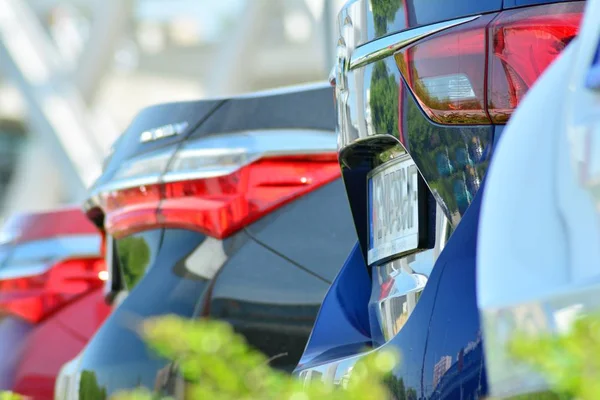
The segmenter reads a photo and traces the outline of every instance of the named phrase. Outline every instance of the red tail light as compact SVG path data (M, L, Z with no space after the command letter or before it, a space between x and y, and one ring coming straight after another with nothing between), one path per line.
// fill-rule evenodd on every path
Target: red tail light
M51 266L44 272L29 276L20 276L5 279L7 270L2 270L0 274L0 312L18 316L34 323L38 322L51 313L79 296L93 289L101 287L104 283L102 279L105 269L103 259L96 258L94 259L81 259L65 260Z
M52 211L17 215L8 220L0 232L5 241L2 247L3 255L0 260L0 313L15 315L36 323L77 297L93 289L101 287L106 276L106 272L102 255L102 239L99 233L78 208L64 208Z
M394 278L391 278L381 284L380 291L379 300L382 300L387 298L394 287L395 282Z
M276 158L260 160L226 176L213 178L176 182L166 184L165 197L159 210L158 221L167 226L201 230L214 237L221 238L226 237L278 207L338 177L340 173L336 157L332 155L329 159L307 158Z
M585 3L581 1L538 6L502 12L496 15L486 16L424 39L399 51L396 55L397 65L424 111L433 121L444 124L478 124L505 123L526 92L549 65L577 34Z
M336 152L335 135L331 132L298 131L293 133L277 132L265 132L241 133L209 137L188 143L180 150L167 149L163 152L172 154L172 158L163 158L165 174L158 178L154 177L145 184L140 184L138 176L131 179L138 185L118 190L100 190L101 205L105 212L105 227L112 236L119 237L141 230L156 227L181 228L200 231L215 238L224 238L286 203L339 177L340 173ZM128 164L127 170L144 171ZM142 158L134 163L147 163Z

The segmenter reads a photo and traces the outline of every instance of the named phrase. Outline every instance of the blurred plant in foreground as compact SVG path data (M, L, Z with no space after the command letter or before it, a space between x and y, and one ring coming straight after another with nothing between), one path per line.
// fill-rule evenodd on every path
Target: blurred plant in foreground
M11 392L1 391L0 392L0 400L21 400L24 398L23 397L17 394Z
M385 378L399 362L398 354L390 352L381 352L368 356L354 367L346 390L316 381L305 384L296 378L273 369L268 364L268 360L264 355L248 346L243 337L235 333L227 323L210 320L189 320L174 316L164 316L142 322L141 333L149 345L158 355L177 363L178 368L186 382L186 398L193 399L247 400L254 399L266 400L273 399L305 400L318 399L346 400L363 399L388 399L389 394L383 382ZM113 398L120 400L144 400L161 398L144 389L119 393Z
M533 337L520 332L509 344L509 352L514 359L529 365L543 377L549 383L549 388L554 394L552 398L563 399L595 400L600 399L600 314L581 317L574 322L569 331L561 335L542 335ZM533 398L543 398L538 396Z

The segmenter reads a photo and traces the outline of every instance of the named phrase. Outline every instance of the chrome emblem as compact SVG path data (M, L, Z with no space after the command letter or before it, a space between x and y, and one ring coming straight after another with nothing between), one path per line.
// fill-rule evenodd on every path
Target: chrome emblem
M178 135L184 132L189 125L187 121L177 123L165 125L160 127L145 131L140 135L140 142L144 143L164 138L173 136Z

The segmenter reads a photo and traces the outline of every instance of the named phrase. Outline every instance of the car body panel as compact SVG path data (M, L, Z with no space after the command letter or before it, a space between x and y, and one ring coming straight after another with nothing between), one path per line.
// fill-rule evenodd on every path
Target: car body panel
M359 46L390 34L458 18L489 13L511 8L560 2L565 0L469 0L465 1L459 0L446 1L440 0L427 1L419 0L348 0L341 14L343 17L337 22L341 25L347 25L355 38L355 45ZM349 16L351 20L344 20Z
M292 371L300 358L324 295L356 239L342 183L338 178L282 205L224 239L208 236L196 231L161 226L156 229L145 228L132 234L114 235L114 280L126 296L81 354L77 362L64 371L69 375L80 374L79 398L91 398L92 394L113 395L117 390L144 386L157 392L175 394L176 369L165 360L157 358L144 344L132 327L139 319L170 313L189 318L208 316L228 321L253 346L263 351L275 367L284 371ZM182 146L199 139L234 133L252 138L252 133L266 131L295 139L295 133L315 131L330 134L332 147L325 152L334 155L335 115L333 111L333 87L324 83L220 99L218 104L207 100L214 108L201 107L202 121L175 145ZM93 190L92 196L110 186L112 173L110 167ZM125 135L140 135L139 129L148 129L149 123L135 122ZM174 118L154 120L153 125L173 122ZM115 155L127 142L116 143ZM114 155L109 164L117 163Z
M328 281L309 273L257 243L249 240L242 248L229 258L212 283L209 298L201 315L223 320L231 324L236 331L242 334L251 345L273 359L271 365L291 372L300 358L324 295L328 287Z
M339 107L343 109L339 121L340 140L341 144L340 155L344 177L348 176L346 170L356 170L362 176L345 185L355 213L354 219L359 235L366 231L366 205L366 179L361 177L384 162L380 157L387 152L408 152L416 164L422 176L449 219L456 226L478 189L488 164L493 142L494 126L447 126L435 124L424 114L401 76L394 57L390 57L347 72L344 84L345 88L339 89L342 100ZM457 155L451 152L463 151L467 156L468 163L457 162ZM361 88L370 88L368 99ZM368 120L364 115L370 109ZM392 111L387 110L388 103L392 107ZM356 189L356 183L363 186ZM367 241L361 237L361 244Z
M333 281L339 269L332 266L344 259L349 254L356 235L346 198L343 194L344 189L342 179L337 179L331 183L310 193L287 205L265 216L255 223L247 227L246 231L257 241L322 278L329 283Z
M475 272L478 225L482 191L479 191L436 263L435 269L444 268L436 289L437 294L434 308L430 315L426 351L424 358L422 392L423 398L434 399L477 399L487 394L487 385L484 364L482 336L476 298Z
M74 302L63 308L51 318L45 321L30 332L25 341L24 347L18 365L15 369L15 376L12 390L17 393L24 393L35 398L53 398L57 373L65 361L76 356L108 315L109 309L104 302L104 298L101 288L86 294Z
M395 369L387 382L390 390L396 398L430 399L447 398L475 398L486 391L485 377L479 329L479 318L476 306L474 277L477 224L481 194L478 194L436 261L426 285L416 306L403 328L391 340L371 351L390 349L400 352L402 361ZM350 373L353 365L364 353L367 343L360 343L361 339L370 341L369 330L364 321L368 300L364 293L370 294L370 281L368 289L356 285L364 285L366 265L361 253L355 249L353 255L344 266L325 299L301 362L295 372L300 378L307 380L318 378L331 383ZM356 326L357 319L352 317L362 315L362 328L337 332L338 321L349 321L345 325ZM445 370L436 367L445 356L451 357ZM459 361L461 351L469 356L467 364L464 357ZM435 370L438 370L436 381L440 386L433 386ZM455 326L464 326L465 330L456 330ZM455 285L457 279L461 281L460 288Z
M186 317L208 316L230 322L236 331L244 335L249 343L273 358L272 366L290 373L296 365L305 346L320 305L330 283L326 277L335 275L347 252L342 250L351 246L356 237L350 222L336 222L332 218L328 229L318 229L312 233L316 239L296 246L294 251L316 254L321 244L335 239L336 248L326 259L329 263L309 257L290 260L297 254L284 248L277 252L255 239L244 230L222 241L192 231L168 229L141 232L116 240L117 253L125 248L135 256L144 253L154 253L124 268L138 282L117 309L106 321L81 355L78 370L89 377L87 384L110 395L120 389L131 388L139 384L158 390L173 390L167 383L161 384L165 375L170 369L168 362L157 358L144 346L141 338L134 332L131 324L145 317L173 313ZM337 218L350 218L341 182L337 180L307 195L308 201L298 200L281 207L281 218L285 218L287 213L307 216L308 221L315 221L325 211ZM295 230L287 228L288 232L280 234L292 241L312 232L307 224ZM128 255L117 255L121 266ZM85 389L80 387L80 398L84 399ZM158 234L162 234L160 245L156 246ZM272 229L268 220L264 229ZM341 234L342 228L351 230ZM109 347L104 343L116 343Z
M302 90L295 91L291 88L256 93L228 99L216 110L195 130L191 134L190 139L211 134L222 134L232 132L288 128L290 129L333 130L335 125L335 115L333 111L333 90L330 86L323 83L314 84L301 86ZM288 133L293 134L292 130Z
M415 0L349 0L340 14L344 19L339 20L340 26L349 23L343 20L349 15L351 19L351 28L355 37L356 46L372 41L390 34L417 27L466 16L481 14L501 10L502 6L502 0L454 0L450 1L438 0L429 1Z
M356 11L362 2L350 1L340 13L337 61L332 77L336 87L340 164L359 240L360 257L355 251L334 283L324 301L307 347L295 373L303 380L320 379L339 385L350 374L355 362L369 352L393 349L400 351L402 360L387 383L395 398L426 399L464 399L479 398L488 394L479 315L476 304L475 267L479 212L485 176L496 139L504 129L491 125L440 125L426 116L401 74L395 57L390 49L395 49L392 39L373 42L373 38L383 38L387 33L406 32L402 37L414 39L473 20L480 14L487 24L502 8L502 2L464 2L456 7L426 5L431 17L424 13L422 23L412 24L407 16L403 25L368 36L363 29L373 17L370 11ZM366 263L368 232L367 180L371 171L393 160L408 155L413 160L423 181L426 201L418 203L428 236L424 246L409 250L393 259L379 261L370 266ZM405 270L424 278L425 282L409 311L401 311L393 323L399 325L388 338L380 332L383 316L371 305L380 299L369 281L379 278L373 285L395 281ZM358 272L341 286L340 281L352 265L367 272L361 277ZM424 257L426 273L422 274L410 265L416 257ZM366 329L356 328L357 316L366 314L371 325ZM397 275L386 277L379 274L389 266ZM343 328L338 334L330 321L343 322ZM358 350L361 345L370 345L370 350ZM372 58L361 59L361 54L373 54ZM368 278L368 284L353 281ZM391 268L396 261L401 268ZM353 296L340 297L350 291Z
M222 104L223 100L203 100L160 104L148 107L139 112L131 123L119 137L111 149L111 153L105 162L102 174L94 184L92 190L110 181L118 169L124 162L142 154L158 150L165 147L176 145L181 142L209 115ZM144 132L173 124L186 123L186 128L180 133L154 140L142 142L141 137Z
M503 8L507 9L510 8L514 8L518 7L545 4L563 2L566 0L504 0L503 4Z
M588 80L600 50L599 0L587 1L579 36L543 74L528 94L507 126L491 166L482 209L478 249L477 298L483 322L486 360L491 395L501 397L528 394L531 398L549 389L547 382L528 366L517 362L505 351L506 343L513 339L518 327L533 335L560 335L567 331L579 316L598 313L599 272L596 260L600 259L600 230L598 222L598 150L597 139L600 126L599 92Z
M26 340L34 329L34 325L17 317L7 316L2 316L0 319L0 352L3 356L0 365L0 390L12 390L14 383L16 371L23 352L26 346Z
M292 90L269 92L232 98L214 99L159 104L145 108L137 114L133 121L119 137L112 147L112 152L107 159L102 174L90 189L92 200L95 192L111 182L119 168L123 163L141 155L170 147L176 147L184 141L206 135L260 129L293 128L324 130L332 129L335 122L331 113L332 88L321 84L308 86L298 93ZM145 131L186 122L186 127L179 133L144 142L140 140ZM296 112L289 112L291 106ZM313 115L307 121L306 115ZM88 209L95 204L87 204Z
M8 390L37 399L52 399L54 395L55 380L62 365L80 352L87 341L110 312L110 308L105 302L101 287L104 264L102 258L102 236L79 208L68 206L58 209L14 215L5 222L0 233L0 272L3 283L7 284L0 295L8 295L2 298L2 314L0 321L0 390ZM34 307L19 307L19 303L13 303L13 298L29 301ZM44 302L48 293L59 295L53 298L54 302ZM45 309L42 304L56 305ZM10 283L19 282L18 286Z
M89 376L88 381L80 386L80 398L85 399L85 393L91 393L87 386L101 388L109 395L120 389L132 388L140 384L153 388L157 371L167 363L149 352L142 339L135 330L140 321L146 317L171 313L191 317L196 305L197 295L203 291L207 284L206 280L198 277L185 269L185 260L206 237L198 232L179 230L161 230L162 242L157 252L152 265L146 262L136 262L143 277L100 328L94 337L90 340L81 356L80 363L81 373ZM148 243L152 243L157 232L150 231L145 236L150 238L148 242L144 240L144 234L135 235L137 246L136 254L144 261L149 258L150 249Z

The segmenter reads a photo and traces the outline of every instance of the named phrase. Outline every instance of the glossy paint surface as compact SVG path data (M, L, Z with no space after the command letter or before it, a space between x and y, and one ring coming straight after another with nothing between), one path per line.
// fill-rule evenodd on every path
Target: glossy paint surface
M2 354L2 362L0 362L0 390L12 390L14 382L16 369L21 358L22 353L25 348L26 340L34 328L34 325L17 317L8 316L4 316L0 318L0 354Z
M291 262L304 268L310 273L319 277L329 284L334 280L342 262L350 252L356 238L356 234L344 189L343 181L338 179L333 182L321 188L298 199L292 203L264 217L247 228L247 232L253 239L286 258Z
M164 229L148 230L116 239L115 258L123 285L130 292L88 346L81 359L82 384L79 398L91 398L95 395L108 396L116 390L140 385L173 394L171 366L151 355L130 328L130 320L171 312L186 317L210 316L228 321L254 346L273 358L273 366L290 372L301 356L322 299L356 239L342 182L338 179L294 200L223 240L180 229ZM158 106L141 112L116 145L116 150L95 189L109 183L123 161L160 148L179 147L196 139L228 133L261 130L286 136L277 140L288 150L295 133L314 130L333 132L335 128L332 87L324 83L294 88L286 88L223 99ZM143 130L193 117L193 122L183 134L139 144L138 139ZM102 213L98 213L94 220L102 224Z
M480 197L479 193L437 260L427 284L415 309L403 328L393 339L372 351L379 351L392 345L401 352L402 362L396 369L388 384L395 397L399 399L472 399L486 393L485 372L478 313L475 297L475 256ZM360 355L361 341L369 340L369 332L363 327L368 298L362 294L371 292L363 282L368 280L364 273L367 269L360 251L355 248L327 295L320 312L302 360L295 373L304 379L336 380L349 373L352 366Z
M197 101L161 104L145 108L138 114L113 145L113 151L105 161L103 172L99 179L94 183L94 187L98 187L110 181L121 165L126 161L136 156L170 146L175 146L182 141L195 129L217 108L222 104L224 100L208 100L204 101ZM180 134L147 142L141 142L140 138L143 132L161 127L170 124L182 123L187 122L187 128Z
M251 241L230 257L212 283L210 296L204 304L200 315L227 321L232 324L235 330L245 336L248 343L269 357L277 357L271 365L289 371L293 369L301 356L320 304L328 287L328 281L309 273L253 241Z
M359 246L355 245L331 286L322 304L309 340L299 365L300 370L316 363L321 359L337 358L351 355L358 351L362 351L371 345L371 341L367 308L369 287L368 286L369 278Z
M356 331L343 331L334 338L326 333L336 330L328 321L351 320L347 310L359 309L371 321L365 337L370 337L372 352L393 347L401 352L403 360L388 383L396 399L476 399L487 394L486 376L475 289L475 259L481 189L493 148L495 127L490 125L443 126L432 122L423 112L402 78L393 55L349 68L347 63L356 47L375 37L382 37L393 29L397 31L451 19L502 10L502 2L463 2L459 5L445 3L435 7L429 2L403 2L404 26L393 26L396 17L378 21L380 31L369 35L367 27L378 4L359 10L367 2L353 1L340 13L340 37L335 80L342 172L362 252L349 259L338 279L347 273L351 265L366 271L365 275L384 282L393 262L404 263L407 270L417 271L410 267L415 254L406 255L374 267L365 266L367 225L366 176L375 168L407 152L414 160L427 186L429 200L424 211L436 237L418 255L430 265L419 265L424 283L419 288L419 295L412 300L411 314L391 316L393 324L400 320L399 329L384 333L378 306L380 283L367 281L368 285L350 280L345 282L352 293L348 298L353 307L340 305L340 288L334 296L335 282L326 298L301 363L295 372L303 379L320 379L337 381L350 373L353 365L363 353L347 343L355 342ZM443 240L436 232L443 221L451 226ZM379 2L389 7L394 2Z
M37 399L53 399L56 377L62 365L78 354L108 314L110 309L104 302L102 290L96 290L82 296L56 313L50 318L37 325L32 324L16 317L5 316L0 319L0 353L2 357L0 364L0 389L13 391Z
M476 399L486 395L487 391L486 375L483 354L483 344L476 298L475 275L478 226L482 191L479 191L439 258L434 269L444 268L437 289L436 301L428 325L429 332L424 359L422 382L422 396L431 399Z
M328 84L320 83L308 86L301 90L290 88L284 88L273 91L235 97L228 99L217 109L191 134L191 138L209 134L223 134L235 131L288 128L323 130L335 130L335 117L333 113L333 90ZM293 135L293 130L288 132Z
M466 126L454 127L435 124L423 113L403 80L393 57L347 72L347 100L338 106L342 109L338 124L343 145L339 156L343 161L344 175L356 173L352 170L370 170L385 161L388 154L405 150L410 154L437 201L453 224L457 225L478 190L489 162L493 140L494 126ZM354 198L353 193L366 198L366 182L361 184L365 189L347 188L353 211L355 202L362 204L367 200ZM363 219L362 215L353 214L360 235L361 230L358 226ZM358 211L366 209L358 206Z
M348 0L340 15L339 21L340 25L347 25L355 39L356 47L390 34L426 25L467 16L483 14L510 8L559 2L564 0L453 0L447 1L441 0Z
M420 26L461 17L496 11L502 9L502 0L432 0L428 1L418 0L349 0L340 14L340 25L347 24L351 21L352 31L356 39L357 46L389 34Z
M130 324L141 318L170 312L187 317L209 316L227 321L255 347L274 359L272 366L288 372L296 366L304 349L321 303L331 281L336 275L356 239L342 183L337 180L296 200L237 234L223 241L185 230L151 230L117 240L116 248L118 263L130 293L96 334L82 355L81 370L85 377L84 387L80 387L80 398L91 398L91 393L105 392L107 396L119 389L132 388L140 384L151 389L173 393L171 366L151 354L132 330ZM311 240L301 240L310 235Z
M53 399L55 381L61 367L78 353L110 312L110 307L105 304L101 288L102 282L99 275L104 265L101 261L102 239L96 228L87 219L78 207L69 206L60 209L15 215L7 220L0 233L4 240L0 250L0 270L4 287L3 310L0 320L0 390L9 390L37 399ZM99 269L87 270L77 260L91 260ZM30 307L19 307L18 300L27 300Z
M600 275L595 260L600 259L600 227L598 215L599 150L597 137L600 130L599 92L588 85L587 77L594 64L600 41L600 1L592 0L586 3L586 9L578 38L571 42L556 62L546 70L519 107L504 132L491 165L481 213L478 255L477 297L482 317L490 395L504 397L547 390L548 385L528 366L515 362L505 350L505 344L514 337L515 327L524 327L533 335L559 335L569 329L577 316L597 313L599 308L598 284Z
M503 3L503 8L512 8L524 6L544 4L545 4L562 2L566 0L504 0Z
M26 338L19 362L15 369L12 391L37 399L53 399L56 376L62 365L77 355L107 316L110 309L104 302L102 290L98 289L93 292L86 294L57 313L51 318L36 326Z
M159 104L143 109L114 144L112 152L106 159L102 174L90 190L90 196L85 205L89 215L99 226L103 223L101 214L95 196L117 176L123 163L143 155L166 149L176 150L187 140L205 136L247 130L288 128L334 130L335 120L332 113L333 105L331 101L333 95L331 87L322 83L296 88L284 88L276 91L245 95L229 98ZM183 124L187 126L180 133L144 142L140 140L144 133L165 126ZM167 169L169 163L164 163L159 171L155 171L158 179Z
M166 363L149 352L134 328L141 318L170 313L191 317L195 307L198 294L202 293L208 281L186 268L186 261L196 248L203 243L205 236L199 233L181 230L159 230L140 234L122 239L130 239L130 246L136 247L135 252L127 253L129 269L135 277L143 276L131 290L128 295L105 322L88 344L82 355L80 367L82 375L80 390L80 399L90 399L102 392L108 395L119 389L135 387L140 384L153 389L157 373ZM161 239L159 248L154 246L157 233Z

